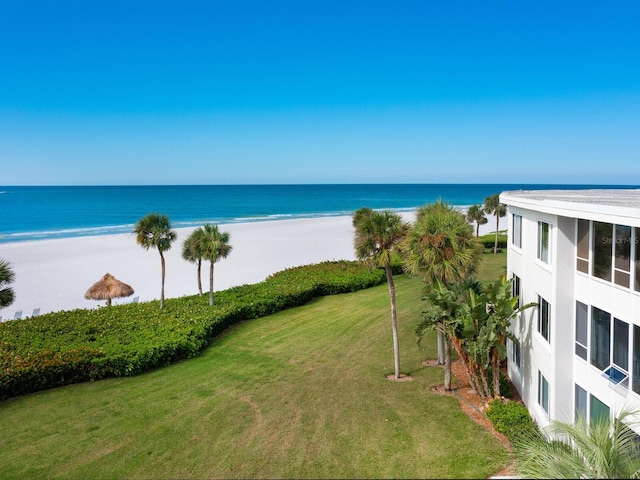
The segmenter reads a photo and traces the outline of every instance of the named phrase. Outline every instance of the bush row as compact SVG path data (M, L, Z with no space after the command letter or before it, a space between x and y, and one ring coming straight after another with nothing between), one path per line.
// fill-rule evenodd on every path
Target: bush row
M537 426L533 421L525 405L519 402L513 401L503 401L500 399L496 399L490 402L486 413L497 431L503 433L513 445L519 437L529 435L537 430Z
M358 262L339 261L293 268L275 274L258 284L238 286L214 294L214 306L208 306L208 294L166 300L164 309L160 310L158 301L99 308L92 310L82 309L58 312L0 324L0 400L53 387L112 376L130 376L181 359L196 356L217 335L231 325L243 320L261 317L292 307L303 305L315 297L351 292L380 284L385 281L384 270L371 269Z
M493 249L495 245L495 233L491 233L478 237L477 239L485 249ZM503 249L507 247L508 238L506 234L498 233L498 248Z

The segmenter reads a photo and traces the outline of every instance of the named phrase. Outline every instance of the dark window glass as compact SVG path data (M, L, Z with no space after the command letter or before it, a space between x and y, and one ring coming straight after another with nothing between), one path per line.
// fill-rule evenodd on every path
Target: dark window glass
M522 304L521 299L521 295L520 278L516 275L514 273L513 277L512 288L512 296L514 297L518 296L517 308L519 308Z
M611 281L611 277L613 244L613 225L608 223L593 222L593 249L594 253L593 262L593 270L592 274L596 277L604 280Z
M592 425L602 421L608 419L610 414L609 407L598 399L598 398L590 394L590 419Z
M631 252L631 227L627 226L616 225L615 230L615 262L614 260L615 271L614 280L616 284L626 287L630 287Z
M545 377L538 370L538 401L539 403L545 411L545 412L549 413L549 386L547 381Z
M591 364L602 370L608 367L610 363L610 342L611 338L610 334L611 322L611 318L610 314L595 307L592 307L591 338Z
M614 322L613 358L613 363L628 372L629 341L629 326L627 323L616 318Z
M640 394L640 327L634 324L633 331L633 341L632 364L633 368L632 371L632 388L634 392Z
M543 337L550 343L550 307L548 302L542 298L543 297L538 296L538 330Z
M578 219L577 238L577 270L584 273L589 273L589 226L590 222L587 220Z
M640 291L640 228L634 228L635 237L634 235L635 256L634 265L635 263L634 282L634 288L636 291Z
M587 417L587 406L588 396L586 391L579 386L580 385L575 384L575 403L574 407L575 411L575 422L581 416L586 419Z
M576 354L585 360L587 360L587 341L588 319L588 307L580 302L576 302L576 319L575 332L576 350Z
M545 263L549 263L549 233L550 229L548 223L538 221L538 258Z

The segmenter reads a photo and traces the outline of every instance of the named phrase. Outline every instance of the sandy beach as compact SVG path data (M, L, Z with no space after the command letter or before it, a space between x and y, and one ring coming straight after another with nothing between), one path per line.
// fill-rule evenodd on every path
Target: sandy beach
M131 302L134 297L146 301L160 298L161 276L160 256L156 250L146 251L137 244L133 234L115 235L20 242L0 244L0 258L9 261L16 277L14 282L15 302L0 311L4 320L14 318L15 312L22 311L22 316L30 316L35 308L40 308L40 313L79 308L93 308L106 303L83 299L86 290L108 272L134 288L135 294L131 297L114 300L114 304ZM334 260L354 260L353 229L350 216L285 220L219 225L220 229L229 232L233 250L229 257L215 264L214 290L220 290L239 285L260 282L271 274L290 267ZM165 297L169 298L197 294L196 265L185 261L181 256L182 243L193 229L176 229L178 239L170 250L165 252L166 264ZM209 273L208 262L202 265L203 290L208 291ZM481 234L495 230L495 218L489 217L489 223L480 227ZM406 213L405 218L410 222L414 216ZM501 219L501 229L507 220Z

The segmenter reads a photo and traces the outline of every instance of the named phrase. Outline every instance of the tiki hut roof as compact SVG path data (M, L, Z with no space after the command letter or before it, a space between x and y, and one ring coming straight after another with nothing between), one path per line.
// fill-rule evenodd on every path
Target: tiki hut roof
M88 289L85 294L85 299L94 300L107 300L107 304L110 305L113 298L126 297L131 295L135 292L132 287L118 280L110 274L107 273L97 282Z

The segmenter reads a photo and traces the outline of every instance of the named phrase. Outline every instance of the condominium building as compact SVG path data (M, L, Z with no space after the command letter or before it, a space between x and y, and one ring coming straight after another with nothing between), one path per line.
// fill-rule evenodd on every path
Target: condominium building
M508 249L507 274L514 279L513 288L522 303L536 302L537 306L524 311L512 325L512 332L519 341L508 345L508 373L535 421L543 428L553 419L572 423L580 413L593 420L600 415L613 415L624 407L640 409L640 190L593 190L506 191L500 195L501 202L508 206Z

